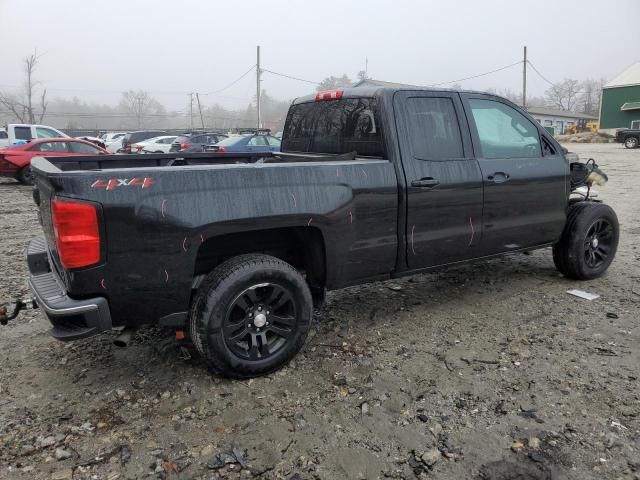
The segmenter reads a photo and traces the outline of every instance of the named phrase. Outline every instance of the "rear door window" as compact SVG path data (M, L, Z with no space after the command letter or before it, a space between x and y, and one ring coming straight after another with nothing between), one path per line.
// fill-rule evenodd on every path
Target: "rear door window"
M541 149L538 131L535 125L517 110L503 103L494 100L471 98L469 103L479 142L482 157L489 159L512 158L532 158L541 157Z
M464 157L462 137L454 104L452 98L424 97L413 97L407 99L406 105L407 125L410 130L409 134L413 158L421 160L437 160L460 159Z
M372 98L344 98L339 100L319 101L292 105L287 116L282 143L282 151L339 154L355 151L358 156L367 156L384 157L384 152L380 124L377 119L376 108L376 101Z
M262 136L255 136L251 138L247 144L249 146L267 146L266 141L264 137Z
M7 139L8 137L8 135L6 131L0 131L0 139Z

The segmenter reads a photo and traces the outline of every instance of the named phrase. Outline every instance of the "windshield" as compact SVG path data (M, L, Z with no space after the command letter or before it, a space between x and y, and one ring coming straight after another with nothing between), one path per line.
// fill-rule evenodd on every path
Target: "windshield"
M282 151L289 152L305 152L339 154L355 151L360 156L369 156L384 157L384 152L380 127L376 119L376 104L373 98L348 98L339 100L321 101L292 105L288 113L282 140Z

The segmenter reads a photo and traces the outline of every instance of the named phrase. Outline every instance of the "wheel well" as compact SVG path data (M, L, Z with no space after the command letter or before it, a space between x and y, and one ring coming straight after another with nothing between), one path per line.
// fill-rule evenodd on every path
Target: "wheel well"
M288 227L258 230L222 235L206 239L199 248L195 264L194 277L205 275L227 259L240 254L253 253L261 253L268 254L281 259L292 265L304 275L315 296L324 291L326 276L326 268L324 239L320 229L313 227Z

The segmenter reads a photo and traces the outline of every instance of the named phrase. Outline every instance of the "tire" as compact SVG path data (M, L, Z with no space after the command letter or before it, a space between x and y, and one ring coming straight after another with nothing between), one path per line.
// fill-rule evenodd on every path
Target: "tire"
M29 165L25 167L24 167L18 172L18 176L17 178L20 183L24 185L33 185L33 177L31 169Z
M592 202L580 202L569 207L565 228L559 241L553 247L553 259L556 267L565 277L581 280L588 280L600 277L605 273L615 256L619 239L619 226L617 217L612 208L605 204Z
M272 256L260 254L245 254L229 259L217 267L206 277L194 298L190 314L190 333L195 347L204 359L212 372L231 378L247 378L267 374L285 365L300 349L304 343L311 325L313 304L309 288L303 277L289 264Z
M639 141L637 137L632 136L625 138L624 144L626 148L630 149L637 148L639 145Z

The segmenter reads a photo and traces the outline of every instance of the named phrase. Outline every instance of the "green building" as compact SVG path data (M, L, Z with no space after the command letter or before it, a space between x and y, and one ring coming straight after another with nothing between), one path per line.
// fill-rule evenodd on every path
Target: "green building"
M621 128L633 128L640 129L640 62L632 65L612 80L603 87L600 109L600 124L599 126L601 130L613 130Z

